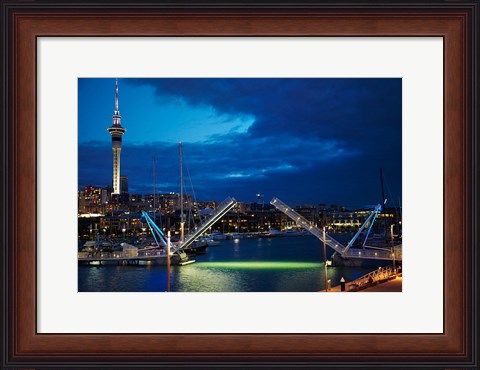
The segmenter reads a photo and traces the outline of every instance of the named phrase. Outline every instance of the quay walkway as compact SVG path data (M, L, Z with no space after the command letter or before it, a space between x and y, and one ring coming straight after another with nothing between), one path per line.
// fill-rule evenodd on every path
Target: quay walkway
M380 268L350 282L345 283L345 292L402 292L402 273L394 273L393 269L390 266L386 268ZM341 285L337 285L329 289L328 292L341 292ZM325 290L321 291L325 293Z
M92 253L86 252L78 252L78 262L84 264L89 264L96 263L103 264L132 265L139 264L140 261L161 263L162 264L166 263L167 255L165 250L155 250L143 251L139 253L131 249L131 246L128 246L127 249L121 252L96 252Z
M393 279L380 284L365 288L364 290L360 290L359 292L402 292L402 276L400 275Z
M369 287L365 287L364 289L357 291L349 291L352 292L390 292L402 292L402 276L397 276L397 277L379 284L373 285ZM340 285L330 288L328 292L341 292L341 286ZM325 290L321 291L325 293Z

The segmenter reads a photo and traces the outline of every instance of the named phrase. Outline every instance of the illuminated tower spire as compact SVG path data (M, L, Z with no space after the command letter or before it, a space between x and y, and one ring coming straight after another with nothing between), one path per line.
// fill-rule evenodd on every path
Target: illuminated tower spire
M119 116L120 114L119 115L118 102L118 79L116 79L116 83L115 96L115 109L114 114Z
M121 126L121 116L119 111L118 96L118 80L117 78L115 89L115 106L114 113L112 117L112 126L107 129L110 134L112 138L113 165L113 194L120 194L121 191L120 186L120 157L122 146L122 137L127 130Z

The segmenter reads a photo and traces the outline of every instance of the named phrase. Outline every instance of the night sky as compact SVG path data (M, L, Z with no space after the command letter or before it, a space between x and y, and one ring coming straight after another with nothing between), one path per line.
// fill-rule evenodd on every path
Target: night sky
M130 193L153 193L153 156L156 160L157 192L180 192L178 141L183 142L186 193L195 193L197 200L222 200L230 195L240 201L249 202L257 201L256 193L263 194L266 204L275 196L292 206L302 204L341 204L351 208L373 205L381 202L380 167L384 172L387 206L398 206L401 200L402 166L402 83L400 78L288 78L248 79L217 78L123 79L119 80L119 108L122 118L122 126L126 128L121 157L121 173L128 176ZM115 79L81 78L79 84L78 130L79 134L79 187L90 185L102 186L111 185L112 169L111 137L106 130L111 124L114 107Z

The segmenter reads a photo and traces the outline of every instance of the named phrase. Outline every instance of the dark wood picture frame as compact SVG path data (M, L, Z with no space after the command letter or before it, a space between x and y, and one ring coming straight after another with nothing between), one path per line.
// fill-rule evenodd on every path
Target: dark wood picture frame
M2 55L2 138L1 143L2 185L1 189L2 303L2 367L7 368L201 368L287 368L317 367L322 368L474 368L478 367L478 149L478 104L479 0L439 1L415 1L301 2L181 2L75 1L40 1L1 1ZM36 330L36 124L36 39L41 36L371 36L443 37L444 44L444 332L440 334L189 334L38 334Z

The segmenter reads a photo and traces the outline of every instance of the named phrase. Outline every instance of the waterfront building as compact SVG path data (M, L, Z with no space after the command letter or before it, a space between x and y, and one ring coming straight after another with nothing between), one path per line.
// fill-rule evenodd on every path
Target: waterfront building
M96 234L100 229L99 225L100 221L100 217L78 217L78 237L81 239L91 239L93 240L96 236Z
M232 210L223 216L222 219L215 223L212 227L212 231L216 231L224 233L232 233L236 232L243 233L257 231L251 220L251 216L247 214L242 214L238 212Z
M198 210L213 209L217 208L219 202L213 201L194 201L193 203L193 207Z
M342 212L346 211L346 208L344 206L336 204L331 204L330 209L334 211L337 211Z
M121 194L120 171L120 158L122 146L122 138L126 131L126 129L122 127L121 122L121 116L119 110L118 80L116 80L115 95L115 104L114 113L112 117L112 126L107 129L110 134L112 138L113 166L113 173L112 180L113 190L112 194Z
M129 211L129 204L125 203L120 203L116 197L118 196L116 195L112 195L112 199L111 200L105 207L105 214L118 211L126 212L124 211Z
M148 209L151 210L159 211L165 214L168 213L172 213L180 209L180 193L169 192L171 193L155 194L146 194L144 198L146 203L148 204ZM187 210L189 209L192 203L191 194L184 194L184 209Z
M82 188L78 193L78 214L103 214L105 211L105 206L108 200L107 194L107 190L103 188L89 185Z
M125 236L144 233L147 228L147 223L142 217L141 213L134 213L124 212L120 213L114 212L113 215L107 215L99 218L99 226L103 233L108 235Z
M163 230L171 230L173 235L179 234L180 226L180 197L179 193L149 194L144 195L123 193L113 195L108 199L109 187L86 186L78 190L79 220L79 237L91 234L91 225L96 222L91 218L100 216L98 228L106 234L119 236L144 234L144 221L141 217L141 211L155 212L155 221ZM226 233L268 232L271 228L281 230L296 228L296 223L284 214L269 204L253 203L239 203L237 207L233 208L211 227L211 231L218 231ZM313 224L319 227L325 226L339 230L353 230L358 229L372 212L371 208L348 210L342 206L336 206L332 209L324 209L324 206L302 205L293 209ZM212 201L192 201L191 195L184 194L184 209L188 221L185 226L186 232L209 216L212 211L218 207L218 202ZM371 232L388 236L392 223L394 226L394 234L401 234L401 208L384 208L378 215ZM80 224L80 218L88 218Z
M78 212L80 216L98 215L102 215L106 213L106 205L98 204L91 204L87 205L84 205L81 209L79 206L79 210Z
M85 201L85 197L83 193L83 191L78 191L78 214L80 214L84 213L85 209L86 202Z
M239 213L243 214L246 213L246 203L242 202L237 202L236 206L233 208L233 212Z
M130 193L130 202L133 203L140 203L144 201L144 200L141 194L132 193L131 195Z
M390 227L393 223L394 227L394 233L398 233L401 234L402 226L402 220L401 216L402 208L398 207L384 207L382 211L378 214L376 223L378 228L382 229L381 231L386 234L390 232Z
M371 212L371 209L367 212L355 212L343 211L337 212L339 211L332 212L330 225L338 227L353 227L357 228L360 227Z
M303 217L310 222L314 224L316 223L318 212L317 208L311 205L302 205L295 208L295 211L301 215Z
M82 192L84 197L87 204L102 204L106 203L107 199L106 191L107 190L100 187L90 186L86 186L80 191Z
M119 193L121 194L112 193L110 197L110 203L113 204L129 204L129 193Z

